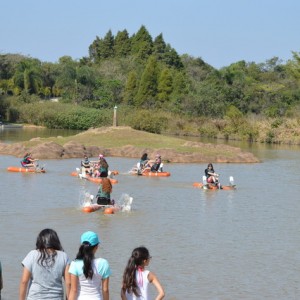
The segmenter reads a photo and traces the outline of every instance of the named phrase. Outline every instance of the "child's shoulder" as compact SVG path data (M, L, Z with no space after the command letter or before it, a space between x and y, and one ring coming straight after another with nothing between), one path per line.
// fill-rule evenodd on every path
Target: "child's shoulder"
M108 261L106 259L102 258L95 258L95 261L96 265L107 265L108 263Z

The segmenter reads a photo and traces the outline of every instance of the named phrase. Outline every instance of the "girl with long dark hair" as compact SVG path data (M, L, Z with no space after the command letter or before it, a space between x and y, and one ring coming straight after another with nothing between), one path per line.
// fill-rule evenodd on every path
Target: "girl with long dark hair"
M215 185L219 184L217 185L220 187L221 187L219 183L219 174L218 174L214 171L214 167L213 167L212 163L209 163L206 169L205 170L205 175L207 179L207 183L211 183Z
M150 263L151 257L147 248L143 246L134 249L129 259L123 275L123 280L121 292L121 300L150 300L148 289L148 284L151 283L156 287L158 294L154 300L160 300L164 298L165 294L163 288L155 274L145 269Z
M69 260L61 245L58 235L53 229L44 229L39 234L36 241L36 249L29 252L22 262L23 268L23 272L20 284L19 295L19 300L38 300L42 299L63 300L64 293L63 284L63 277L65 281L66 291L66 295L68 295L70 287L70 277L68 273L69 264ZM26 299L27 290L29 291ZM31 282L29 287L30 280Z
M69 272L71 275L71 288L68 300L86 300L84 299L93 300L109 300L109 277L111 272L108 261L102 258L95 258L95 254L98 248L100 242L98 236L95 232L89 231L81 235L81 244L75 260L71 262Z

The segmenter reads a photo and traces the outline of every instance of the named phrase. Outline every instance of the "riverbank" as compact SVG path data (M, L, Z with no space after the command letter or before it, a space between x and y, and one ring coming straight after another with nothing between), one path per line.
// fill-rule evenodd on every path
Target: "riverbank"
M109 127L93 128L73 136L65 137L60 136L48 138L35 138L25 142L9 144L0 144L0 154L13 155L21 158L27 152L31 152L33 156L41 159L82 158L84 154L92 157L96 157L101 153L108 156L136 158L140 158L143 152L147 152L150 157L152 157L159 152L165 162L183 163L206 162L231 163L256 163L260 161L252 153L243 151L240 148L223 145L206 144L198 142L191 142L178 138L161 135L135 130L129 127L120 127Z
M3 129L9 129L7 128L12 129L23 128L23 125L18 124L4 123L0 122L0 128Z

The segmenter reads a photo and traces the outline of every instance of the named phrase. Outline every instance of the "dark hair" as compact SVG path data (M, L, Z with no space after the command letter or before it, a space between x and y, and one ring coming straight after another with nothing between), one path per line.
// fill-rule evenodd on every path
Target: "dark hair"
M109 166L106 160L104 159L100 159L99 165L107 169L109 168Z
M210 165L213 169L213 167L212 163L209 163L207 167L210 167Z
M88 278L92 279L93 275L92 262L94 258L94 248L98 246L99 245L90 246L92 245L88 242L86 241L82 243L76 256L76 259L83 260L83 272L86 278Z
M141 160L147 160L148 158L148 157L147 153L144 153L141 158Z
M52 252L46 251L49 249L58 250L63 251L63 249L56 231L55 231L51 229L43 229L39 234L36 241L36 248L40 253L40 255L38 259L38 263L42 266L46 267L47 266L51 266L54 264L55 260L55 256L57 255L56 251Z
M139 246L141 247L135 248L132 252L131 256L129 259L126 267L125 268L123 275L123 282L122 289L125 293L126 290L128 293L132 293L138 297L140 296L140 293L135 274L138 267L142 266L144 265L144 261L150 258L150 256L149 252L147 248L143 246Z

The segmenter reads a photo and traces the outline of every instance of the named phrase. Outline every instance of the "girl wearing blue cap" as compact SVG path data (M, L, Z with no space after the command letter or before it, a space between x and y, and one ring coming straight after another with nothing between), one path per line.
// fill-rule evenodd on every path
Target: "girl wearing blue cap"
M163 299L165 295L164 290L155 274L145 269L150 263L151 258L148 249L143 246L134 249L130 258L129 259L123 275L123 282L121 292L121 300L150 300L149 289L149 283L151 283L155 286L158 294L154 300L159 300Z
M100 242L98 236L95 232L89 231L81 235L81 244L75 260L71 262L69 272L71 275L71 288L68 300L109 300L109 277L111 272L108 261L102 258L95 258L95 254L98 248Z

